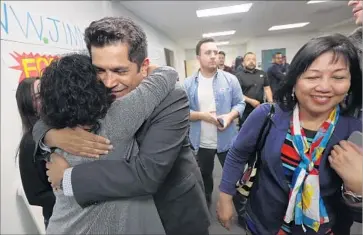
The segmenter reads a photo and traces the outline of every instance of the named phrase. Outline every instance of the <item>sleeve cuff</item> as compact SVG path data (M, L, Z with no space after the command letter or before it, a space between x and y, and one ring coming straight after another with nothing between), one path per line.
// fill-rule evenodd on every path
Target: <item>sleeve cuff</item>
M49 147L43 143L43 141L42 139L39 143L39 147L42 148L40 149L46 152L50 153L51 151L50 147Z
M67 168L64 173L62 182L63 184L63 192L65 196L70 196L68 197L74 196L73 191L71 180L71 176L73 168Z
M230 185L226 183L221 182L221 184L219 186L219 190L222 192L233 196L234 195L235 195L237 190L236 189L235 185Z

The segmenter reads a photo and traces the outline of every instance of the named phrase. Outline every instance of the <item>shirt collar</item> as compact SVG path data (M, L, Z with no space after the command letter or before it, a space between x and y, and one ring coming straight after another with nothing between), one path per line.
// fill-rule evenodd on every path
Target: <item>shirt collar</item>
M200 69L198 69L198 70L193 76L196 82L197 80L198 82L200 71ZM214 76L214 78L218 77L219 73L223 70L217 69L217 71Z
M257 70L256 68L252 70L249 70L243 67L244 72L252 74L254 74L258 71Z

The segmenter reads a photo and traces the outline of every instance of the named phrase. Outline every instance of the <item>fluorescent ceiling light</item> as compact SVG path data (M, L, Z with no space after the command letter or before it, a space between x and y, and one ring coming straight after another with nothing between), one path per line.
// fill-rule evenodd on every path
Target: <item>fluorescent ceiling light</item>
M267 30L270 30L268 31L279 30L287 29L298 28L303 27L309 24L311 22L306 22L302 23L297 23L291 24L281 25L273 26Z
M204 39L206 37L213 37L222 36L226 36L235 34L236 30L231 30L229 31L224 31L220 32L208 33L203 34Z
M221 42L216 42L216 45L228 45L229 43L229 41L219 41Z
M312 1L308 1L307 4L312 4L319 3L328 2L328 0L322 1L324 0L319 1L315 1L311 0Z
M206 17L222 15L239 13L248 12L250 9L252 5L252 3L245 3L247 4L242 4L238 5L223 7L213 8L201 10L198 10L196 11L197 17Z

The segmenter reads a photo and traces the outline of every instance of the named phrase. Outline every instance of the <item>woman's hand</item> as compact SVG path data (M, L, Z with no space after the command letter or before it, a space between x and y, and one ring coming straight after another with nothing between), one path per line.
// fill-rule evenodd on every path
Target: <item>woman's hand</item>
M220 192L219 199L217 203L217 207L216 211L217 213L217 217L221 225L228 230L230 230L232 217L233 217L233 207L234 209L233 203L232 196L222 192Z
M363 153L362 148L348 141L341 141L339 144L334 146L329 159L331 166L342 179L344 183L345 188L350 191L359 195L363 194L362 193L363 161Z
M45 136L44 141L47 146L60 148L67 152L71 153L71 154L85 157L98 158L100 155L107 154L113 147L107 139L101 136L96 135L84 130L79 127L74 128L67 128L56 130L57 129L52 129L47 132Z

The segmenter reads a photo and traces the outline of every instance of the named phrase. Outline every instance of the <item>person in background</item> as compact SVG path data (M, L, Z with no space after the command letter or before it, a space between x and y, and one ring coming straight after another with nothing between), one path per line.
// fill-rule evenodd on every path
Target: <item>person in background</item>
M233 72L235 68L235 61L232 61L231 68Z
M224 51L219 51L218 54L218 67L219 69L233 74L233 72L232 68L226 65L225 64L225 57L226 55Z
M55 198L52 187L48 181L45 171L46 172L45 161L37 161L32 157L35 150L35 143L32 136L33 127L39 118L38 114L40 109L39 94L39 89L40 81L39 77L32 77L30 78L26 78L19 83L16 93L16 99L18 108L22 123L23 135L21 139L18 151L18 154L20 173L22 183L25 194L30 205L33 205L42 207L45 226L47 228L49 220L52 215Z
M282 53L280 52L276 52L273 57L273 61L272 66L268 68L267 75L267 76L269 80L271 89L273 93L274 96L283 82L285 78L285 75L284 70L282 64Z
M256 68L256 55L252 52L247 52L243 58L243 70L237 73L236 76L240 83L244 96L246 104L246 107L243 114L241 119L239 121L239 126L241 127L243 123L247 118L250 113L257 107L264 102L264 95L268 103L269 102L273 102L272 92L269 83L267 76L265 72Z
M231 141L237 134L237 129L233 120L242 116L245 106L242 90L236 77L232 74L221 70L217 68L217 63L218 49L214 39L210 38L204 38L198 42L196 49L196 53L201 69L191 76L185 79L184 83L184 87L189 99L190 111L190 130L189 135L192 147L196 153L196 157L202 174L205 190L205 196L209 207L212 199L213 185L213 172L216 153L223 168L225 158L230 147Z
M362 55L363 51L362 44L362 27L363 7L363 1L349 1L348 4L352 9L353 17L355 18L355 22L358 27L358 28L348 36L352 43L354 44L361 61L361 68L363 68L363 60ZM361 118L362 116L362 110L357 110L356 115L356 117Z
M236 74L238 72L243 70L243 57L241 56L237 56L235 60L235 64L233 70L234 74Z
M349 37L352 42L355 46L360 57L360 58L362 62L362 50L363 52L362 43L362 31L363 5L363 1L358 1L354 0L356 1L349 1L348 4L352 9L353 17L355 18L355 22L358 27L355 31L350 34Z
M282 72L286 74L289 68L290 64L288 63L287 62L286 57L284 54L282 57L282 68L283 66Z
M85 208L97 202L101 203L121 199L148 195L152 195L167 235L207 235L210 222L209 213L203 192L203 184L202 177L188 140L189 120L189 103L187 95L181 85L177 83L175 87L146 120L138 131L135 137L139 146L139 152L131 157L129 161L92 161L72 167L63 159L59 159L49 167L48 173L52 175L52 180L56 186L62 184L67 196L74 197L80 207ZM101 81L110 89L117 99L121 99L139 86L143 79L147 79L147 73L150 61L147 55L147 38L143 29L131 19L126 17L106 17L92 22L85 30L84 37L87 48ZM107 154L112 148L110 141L103 137L79 128L72 129L68 128L58 129L50 127L40 121L34 126L33 135L39 153L44 151L48 154L51 148L58 148L77 156L97 158L101 155ZM126 159L127 154L118 157ZM116 132L121 129L115 127Z
M352 117L355 109L362 106L362 75L359 58L353 45L346 36L338 34L310 39L297 53L291 63L286 82L276 95L275 113L272 119L272 125L261 153L261 159L257 174L257 181L254 182L247 206L245 218L249 234L293 235L312 234L322 235L327 234L349 235L352 221L342 220L345 216L352 220L353 213L358 218L362 216L362 210L353 212L344 199L346 194L361 195L362 184L357 184L359 176L350 174L349 167L353 167L346 157L357 151L347 145L346 139L355 131L362 131L362 121ZM220 194L218 208L219 221L228 229L233 213L232 195L236 192L235 185L236 181L241 178L244 167L250 156L254 154L254 149L261 126L272 104L265 104L254 110L246 121L227 156L220 186ZM333 169L339 161L345 166L345 172ZM340 105L347 95L351 101L343 109ZM332 159L334 164L330 166L329 159ZM343 152L338 148L338 144L342 146Z

